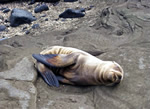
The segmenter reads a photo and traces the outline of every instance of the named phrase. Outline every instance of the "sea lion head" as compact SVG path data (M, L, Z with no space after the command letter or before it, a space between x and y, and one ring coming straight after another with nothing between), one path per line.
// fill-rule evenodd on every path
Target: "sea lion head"
M122 67L117 63L113 61L114 62L108 61L107 61L102 65L99 75L99 79L101 82L102 83L105 85L110 86L118 84L123 80L123 75L124 73Z

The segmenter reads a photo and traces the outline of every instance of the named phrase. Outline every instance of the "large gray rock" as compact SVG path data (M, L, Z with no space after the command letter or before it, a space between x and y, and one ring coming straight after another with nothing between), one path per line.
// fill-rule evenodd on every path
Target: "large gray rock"
M30 61L29 60L29 59L25 57L26 58L24 58L19 62L15 65L15 67L9 70L2 72L0 72L0 78L14 80L20 80L34 82L36 80L37 74L37 73L34 69L33 63Z
M1 103L0 101L0 108L3 109L7 109L5 108L10 109L35 109L36 107L36 96L37 92L35 86L31 83L30 82L16 81L0 79L0 97L1 95L0 99Z

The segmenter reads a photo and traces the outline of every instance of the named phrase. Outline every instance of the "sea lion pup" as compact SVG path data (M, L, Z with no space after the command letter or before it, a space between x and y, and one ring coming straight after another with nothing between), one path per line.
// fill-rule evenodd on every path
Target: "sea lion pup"
M120 83L123 78L123 70L120 65L113 61L104 61L97 58L86 52L75 48L59 46L53 46L43 51L39 54L33 54L33 57L37 60L36 64L35 62L36 68L43 78L48 85L58 87L59 85L59 81L63 83L74 85L112 85Z

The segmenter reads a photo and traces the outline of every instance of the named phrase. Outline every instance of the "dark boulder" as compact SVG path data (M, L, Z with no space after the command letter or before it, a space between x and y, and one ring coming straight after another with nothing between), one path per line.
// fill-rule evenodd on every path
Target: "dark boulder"
M64 12L59 15L60 18L75 18L84 17L85 15L84 11L85 13L85 9L83 8L79 9L68 9L64 11Z
M21 24L27 23L31 23L31 22L36 20L35 16L34 18L33 15L31 13L25 10L19 9L13 9L10 16L10 26L15 27L20 25Z
M34 12L37 13L44 11L49 10L48 6L45 4L41 4L43 5L37 6L34 10Z

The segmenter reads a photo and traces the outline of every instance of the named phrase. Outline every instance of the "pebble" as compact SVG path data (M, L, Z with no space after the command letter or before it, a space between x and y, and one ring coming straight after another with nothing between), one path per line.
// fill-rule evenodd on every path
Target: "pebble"
M3 13L7 13L11 10L8 8L7 8L3 10Z
M85 13L85 9L84 8L78 9L69 9L71 8L67 9L62 13L58 16L61 18L75 18L84 17L85 15L84 11Z
M29 4L30 5L34 4L35 2L35 0L31 0Z
M26 33L24 34L29 34L31 32L28 30L24 32Z
M48 21L48 18L46 18L45 21Z
M46 17L48 15L44 14L42 15L40 16L42 17Z
M34 29L35 29L39 28L39 24L35 24L31 27Z
M41 4L43 5L37 6L34 10L34 12L37 13L44 11L49 10L48 6L45 4Z
M9 21L9 19L5 19L4 23L5 22L8 23Z
M22 31L23 29L23 31L27 29L27 26L24 26L26 27L23 27Z
M0 19L3 20L4 20L4 17L1 15L0 14Z
M6 26L4 25L0 25L0 32L5 30L6 28Z

